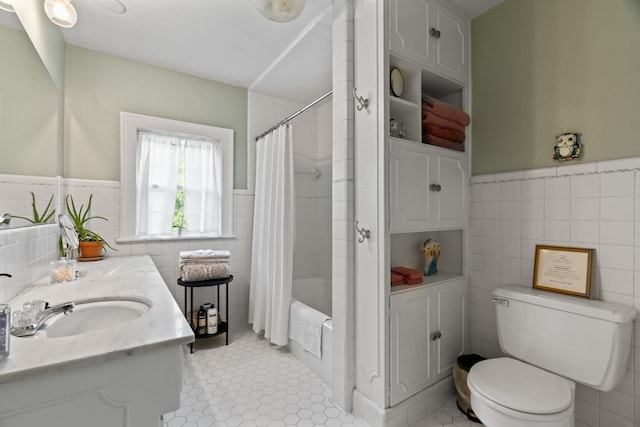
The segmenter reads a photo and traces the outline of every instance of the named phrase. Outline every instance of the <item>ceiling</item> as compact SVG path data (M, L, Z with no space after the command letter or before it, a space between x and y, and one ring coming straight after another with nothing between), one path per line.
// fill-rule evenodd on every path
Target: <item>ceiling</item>
M308 0L302 15L288 23L276 23L263 18L254 7L251 0L72 0L78 12L78 22L73 28L62 30L67 43L144 62L303 103L310 101L331 90L331 59L332 49L331 26L332 19L331 0ZM470 20L504 0L441 0ZM0 25L16 26L17 20L13 15L0 11ZM118 2L126 6L126 14L115 13L109 10L119 6Z

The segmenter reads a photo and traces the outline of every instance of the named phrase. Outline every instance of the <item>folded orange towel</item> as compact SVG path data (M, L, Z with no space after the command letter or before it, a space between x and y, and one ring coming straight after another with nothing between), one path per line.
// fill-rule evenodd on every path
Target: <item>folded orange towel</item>
M464 133L466 127L457 122L440 116L423 108L422 118L423 120L423 125L428 124L436 125L444 128L457 130Z
M428 144L451 149L459 151L465 151L464 143L460 142L452 141L429 134L424 134L422 142Z
M397 266L392 268L392 273L398 274L404 277L406 284L406 280L411 280L422 279L423 275L422 271L401 266Z
M404 284L404 276L403 276L399 274L391 273L391 286L399 285Z
M423 124L423 131L428 134L452 141L462 143L465 139L465 133L457 130L451 129L443 128L439 126L431 124Z
M416 279L408 279L404 281L404 284L411 285L421 284L423 281L423 277Z
M470 123L470 116L458 108L447 103L440 101L423 93L422 97L423 103L427 103L427 111L430 111L440 116L457 122L464 126L468 126Z

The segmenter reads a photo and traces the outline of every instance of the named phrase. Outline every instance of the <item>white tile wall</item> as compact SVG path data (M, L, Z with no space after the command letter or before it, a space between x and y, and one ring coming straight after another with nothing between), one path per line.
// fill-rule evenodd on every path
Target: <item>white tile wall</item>
M640 308L640 158L574 165L504 174L476 176L472 179L471 192L469 261L470 277L470 303L469 307L471 351L487 356L502 356L496 332L494 307L490 300L492 290L501 285L512 284L531 285L536 243L595 248L596 252L593 282L594 298L635 305L636 309ZM576 426L611 427L640 425L640 332L637 319L632 355L627 376L616 390L606 393L578 384L576 392Z
M12 278L0 277L0 303L6 303L32 283L48 273L49 263L59 257L57 242L58 242L58 226L54 224L0 230L0 272L11 274Z

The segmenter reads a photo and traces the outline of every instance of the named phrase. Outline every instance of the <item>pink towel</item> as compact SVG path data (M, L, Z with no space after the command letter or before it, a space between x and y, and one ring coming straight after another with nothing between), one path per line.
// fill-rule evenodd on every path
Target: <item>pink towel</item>
M422 271L401 266L397 266L392 268L392 273L398 274L404 277L405 282L407 280L411 280L422 279L423 275Z
M429 144L445 148L447 148L459 151L465 151L464 143L452 141L429 134L425 134L423 137L423 143Z
M443 128L452 129L459 131L464 133L466 127L455 121L438 116L438 115L423 108L422 119L423 117L423 126L429 124L436 125Z
M427 95L423 94L422 96L423 104L427 103L426 110L434 113L440 116L457 122L464 126L468 126L470 123L470 116L460 109L449 104L438 100Z
M462 143L465 139L465 133L457 130L451 129L443 128L439 126L431 124L423 124L423 131L428 134L452 141Z
M404 284L404 278L403 276L399 274L391 273L391 286L399 285Z

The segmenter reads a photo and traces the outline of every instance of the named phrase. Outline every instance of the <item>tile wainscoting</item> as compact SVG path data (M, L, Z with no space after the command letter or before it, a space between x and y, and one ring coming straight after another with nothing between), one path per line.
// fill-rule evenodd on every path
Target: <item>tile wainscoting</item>
M638 309L640 305L640 158L570 165L551 168L477 176L471 179L470 232L467 258L470 278L470 303L469 307L471 351L487 356L502 356L497 335L494 306L491 300L491 292L498 286L509 284L532 285L535 244L545 244L591 248L596 250L593 278L593 298L633 305ZM615 391L605 393L579 384L576 391L576 426L610 427L639 425L640 421L640 343L636 319L635 337L630 360L628 374Z

